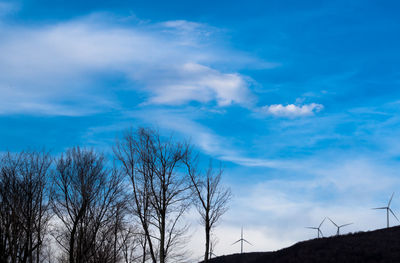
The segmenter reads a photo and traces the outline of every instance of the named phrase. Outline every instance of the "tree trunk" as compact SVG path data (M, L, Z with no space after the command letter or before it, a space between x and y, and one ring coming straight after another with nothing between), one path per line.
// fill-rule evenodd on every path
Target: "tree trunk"
M43 210L42 203L43 197L43 193L41 190L40 195L39 212L38 226L37 230L38 238L37 236L39 246L38 247L36 253L36 263L39 263L40 261L40 253L42 242L41 235L42 231L42 227L41 222L42 224Z
M117 206L117 208L115 218L114 232L114 236L113 253L113 262L116 263L117 261L117 243L118 233L119 215L119 206Z
M74 263L74 252L75 236L78 222L75 222L72 229L70 238L69 243L69 263Z
M143 250L142 263L145 263L146 259L146 254L147 242L147 238L144 239Z
M165 263L165 215L162 215L161 221L160 234L160 263Z
M209 259L210 253L210 228L208 220L206 223L205 232L206 236L205 251L204 262L207 263Z
M84 204L81 207L79 211L75 221L73 225L73 227L71 231L71 235L69 243L69 263L75 263L74 256L75 237L78 225L85 212L86 208L86 203L84 200ZM78 260L79 261L80 261L79 257ZM80 256L79 253L78 256Z

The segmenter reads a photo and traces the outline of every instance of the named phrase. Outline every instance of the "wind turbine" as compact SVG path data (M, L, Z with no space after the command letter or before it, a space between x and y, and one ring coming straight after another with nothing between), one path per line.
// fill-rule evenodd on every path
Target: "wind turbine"
M243 242L245 242L251 245L252 245L252 244L243 238L243 226L241 229L241 238L232 244L233 245L239 242L241 243L241 255L243 252Z
M210 259L213 257L217 257L217 255L215 253L211 252L210 251L209 258Z
M391 212L394 217L395 217L398 222L399 220L390 207L390 205L394 195L394 191L389 201L387 206L385 207L371 208L374 209L386 209L387 213L387 228L389 228L389 212Z
M320 237L320 233L322 238L323 236L322 231L320 229L322 225L326 219L326 217L325 217L318 227L307 227L305 228L312 229L316 229L317 231L317 235L319 239Z
M336 235L340 235L340 228L343 227L353 224L353 223L344 224L342 225L338 225L332 220L328 217L329 220L337 227L337 231Z
M216 257L218 256L214 253L213 252L213 246L211 241L210 245L209 258L210 260L212 257L212 256Z

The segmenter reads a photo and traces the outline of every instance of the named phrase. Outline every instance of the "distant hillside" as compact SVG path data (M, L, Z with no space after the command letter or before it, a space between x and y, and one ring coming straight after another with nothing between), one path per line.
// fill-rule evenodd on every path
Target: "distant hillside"
M210 261L210 263L276 263L287 263L294 262L298 263L319 262L338 262L342 263L349 262L354 263L358 262L362 263L375 262L400 262L400 227L392 227L392 228L366 232L362 232L332 237L311 240L300 242L290 247L274 252L263 252L236 254L215 258Z

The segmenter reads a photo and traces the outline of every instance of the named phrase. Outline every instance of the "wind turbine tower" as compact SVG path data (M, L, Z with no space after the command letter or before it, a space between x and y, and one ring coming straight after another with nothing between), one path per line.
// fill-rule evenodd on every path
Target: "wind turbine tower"
M251 245L252 245L250 242L243 238L243 226L241 229L241 238L233 243L232 245L233 245L239 242L241 243L241 255L243 252L243 242L245 242Z
M212 257L212 256L216 257L216 254L212 251L214 251L213 244L213 242L210 242L210 246L209 257L210 260Z
M374 209L386 209L387 215L387 228L389 228L389 212L395 217L398 222L399 220L390 207L394 194L394 191L389 201L387 206L385 207L371 208Z

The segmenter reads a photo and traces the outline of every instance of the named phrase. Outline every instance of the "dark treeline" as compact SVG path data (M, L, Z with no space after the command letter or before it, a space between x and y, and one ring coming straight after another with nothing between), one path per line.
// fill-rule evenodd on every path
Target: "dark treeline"
M148 262L159 263L183 261L187 256L186 248L188 227L183 217L190 207L196 207L205 237L204 261L208 263L212 250L211 237L214 228L221 215L227 210L227 204L231 196L230 191L221 185L222 170L213 168L211 162L207 170L199 169L198 156L189 143L179 141L172 137L165 138L156 131L147 128L126 131L113 146L114 160L107 160L103 154L92 150L74 147L55 157L44 151L29 151L17 153L3 153L0 157L0 262L14 263L21 262L37 263L41 262L84 263Z

